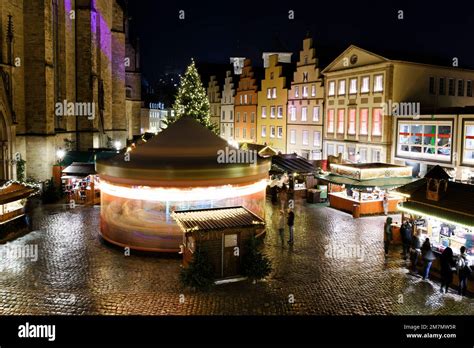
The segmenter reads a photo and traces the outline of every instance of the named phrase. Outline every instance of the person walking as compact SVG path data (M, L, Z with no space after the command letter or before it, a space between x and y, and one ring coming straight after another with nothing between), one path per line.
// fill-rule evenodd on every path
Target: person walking
M293 211L291 208L288 210L288 214L287 223L289 227L289 231L290 237L288 243L288 244L293 245L294 241L294 222L295 216Z
M459 287L458 294L462 296L465 296L467 291L467 284L468 278L471 273L470 262L468 258L467 257L466 249L463 245L460 249L460 253L457 264L457 268L459 279Z
M282 248L284 245L284 240L285 222L285 217L284 210L280 210L280 212L278 224L278 230L281 243Z
M421 241L419 236L419 232L418 231L413 235L412 239L410 255L411 261L411 269L414 274L418 273L417 268L418 259L421 253Z
M429 238L426 238L422 246L421 250L424 263L423 280L425 280L429 278L429 274L432 263L436 258L432 250Z
M388 195L386 192L385 195L384 194L382 205L383 203L384 214L387 215L388 215L389 209L389 204Z
M406 260L408 256L409 249L412 242L412 229L410 223L406 220L405 220L400 228L400 232L402 241L403 251L403 256L404 260Z
M284 183L280 191L280 209L283 210L284 210L288 199L288 192L287 187Z
M392 219L391 217L387 217L384 227L384 246L385 256L387 256L389 251L389 247L393 238L392 229Z
M455 271L456 261L455 263L453 256L453 252L451 248L447 247L443 252L440 257L441 271L441 284L440 293L447 293L450 285L453 279L453 267Z

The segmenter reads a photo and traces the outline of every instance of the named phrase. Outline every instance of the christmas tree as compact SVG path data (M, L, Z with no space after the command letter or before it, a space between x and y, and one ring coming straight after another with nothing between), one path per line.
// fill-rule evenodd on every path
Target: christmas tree
M194 118L209 129L213 131L217 134L219 129L211 122L210 113L210 106L206 91L202 84L200 76L195 65L194 60L192 60L185 73L181 78L180 84L173 107L175 115L174 119L169 121L168 125L183 116L189 116Z
M193 256L192 260L187 267L182 269L180 274L180 278L181 282L184 286L190 287L197 290L207 290L214 285L214 272L213 267L207 255L201 248L197 248Z
M246 276L255 282L256 281L264 278L270 274L272 270L271 262L259 249L259 244L256 238L253 235L252 238L247 241L247 251L243 258L242 267L242 274Z

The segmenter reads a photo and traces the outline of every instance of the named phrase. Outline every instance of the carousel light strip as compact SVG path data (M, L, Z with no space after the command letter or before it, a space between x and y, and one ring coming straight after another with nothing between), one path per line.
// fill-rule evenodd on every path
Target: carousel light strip
M430 215L416 210L407 208L402 206L397 207L399 210L407 213L416 215L421 216L423 216L444 222L449 224L458 225L465 228L470 229L474 229L474 226L467 225L459 222L452 221L448 219L442 217Z
M161 188L145 186L131 187L118 186L104 181L101 182L101 191L112 196L130 199L150 201L189 201L216 200L239 197L253 194L265 190L268 181L265 179L249 185L243 186L226 185L222 186L185 189L177 188Z

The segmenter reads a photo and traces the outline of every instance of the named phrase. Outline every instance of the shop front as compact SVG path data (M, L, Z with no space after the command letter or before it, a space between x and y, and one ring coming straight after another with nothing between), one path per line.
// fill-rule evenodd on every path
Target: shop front
M62 171L61 182L63 191L66 195L67 199L67 203L92 205L96 204L100 204L100 188L99 179L95 171L95 163L86 163L74 162Z
M330 206L336 209L350 213L355 217L397 212L397 207L400 200L399 196L390 195L390 190L396 187L404 185L413 181L411 174L411 167L399 166L381 163L361 164L332 164L331 166L331 172L317 175L318 183L324 185L328 185L328 195Z

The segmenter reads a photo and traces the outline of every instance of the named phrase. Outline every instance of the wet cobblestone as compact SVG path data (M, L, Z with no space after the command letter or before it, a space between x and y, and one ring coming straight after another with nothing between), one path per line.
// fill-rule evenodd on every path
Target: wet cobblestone
M0 259L0 315L93 314L118 315L138 314L149 315L200 315L204 314L229 315L276 315L309 314L327 315L370 314L474 314L474 299L459 297L452 289L450 294L441 295L437 281L424 281L408 273L405 261L400 258L400 248L394 248L386 261L383 254L382 237L383 217L369 217L355 220L349 215L321 205L309 205L297 201L296 212L295 245L281 247L275 228L278 217L278 209L267 203L267 216L268 230L264 250L273 262L273 272L266 280L255 284L244 282L221 285L204 294L182 289L179 283L180 258L176 255L161 257L140 254L125 256L122 250L106 244L98 235L99 207L78 207L70 211L60 206L41 206L34 212L34 232L1 246L0 250L34 244L38 246L38 261L25 260ZM353 246L360 252L350 257L341 258L327 253L329 245L336 251ZM181 293L185 300L180 302Z

